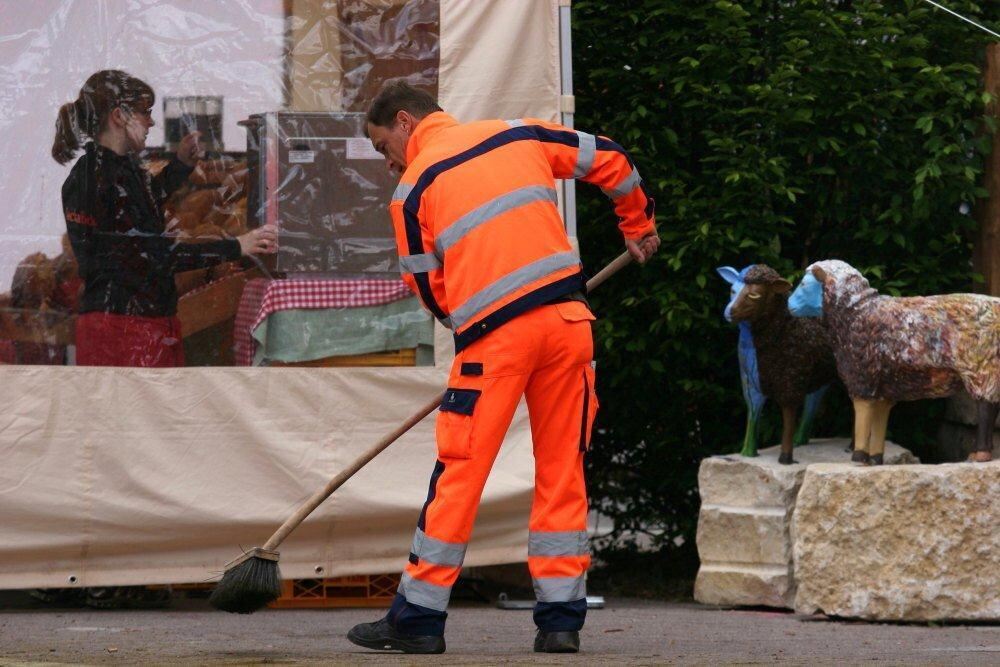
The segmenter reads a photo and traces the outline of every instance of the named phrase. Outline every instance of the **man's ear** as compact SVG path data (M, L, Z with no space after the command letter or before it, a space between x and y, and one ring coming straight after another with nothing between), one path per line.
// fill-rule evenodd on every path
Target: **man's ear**
M408 111L401 109L395 114L395 120L396 124L404 128L408 133L412 133L416 123L415 118Z
M826 272L822 268L818 266L814 266L811 270L811 272L816 279L821 283L825 283L828 277Z

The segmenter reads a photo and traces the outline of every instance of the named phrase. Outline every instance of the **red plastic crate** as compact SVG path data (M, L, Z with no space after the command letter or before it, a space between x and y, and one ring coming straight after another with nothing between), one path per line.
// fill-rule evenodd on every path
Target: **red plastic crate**
M383 574L379 575L361 575L329 578L284 580L282 584L282 596L267 606L273 608L339 608L362 607L389 607L396 593L400 579L399 574Z

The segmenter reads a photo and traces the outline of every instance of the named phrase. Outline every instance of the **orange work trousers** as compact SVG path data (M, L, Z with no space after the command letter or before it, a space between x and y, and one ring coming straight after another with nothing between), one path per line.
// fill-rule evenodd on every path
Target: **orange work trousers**
M528 565L536 593L535 624L545 632L581 629L587 609L584 576L590 562L586 526L588 507L582 463L598 406L594 390L593 347L590 321L594 318L586 304L578 300L543 305L518 317L461 351L455 358L436 424L438 456L401 584L387 618L398 631L409 634L442 636L452 587L460 572L484 485L522 395L527 400L535 461L535 490L529 521Z

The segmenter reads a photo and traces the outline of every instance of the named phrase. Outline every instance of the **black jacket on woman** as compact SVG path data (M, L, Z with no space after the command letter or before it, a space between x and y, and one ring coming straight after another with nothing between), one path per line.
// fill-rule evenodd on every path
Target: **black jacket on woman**
M62 198L68 233L84 284L80 313L95 311L145 317L174 316L178 300L173 274L240 258L241 253L238 241L230 239L197 244L181 243L176 237L166 234L162 208L164 199L185 182L192 169L173 159L155 179L129 154L122 156L109 149L90 142L62 186Z

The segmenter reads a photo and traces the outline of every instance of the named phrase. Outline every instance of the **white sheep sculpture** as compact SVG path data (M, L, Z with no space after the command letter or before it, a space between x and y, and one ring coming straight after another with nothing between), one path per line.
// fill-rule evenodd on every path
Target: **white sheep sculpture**
M812 263L788 301L791 314L800 317L820 317L829 331L838 372L853 401L855 451L851 460L860 463L881 465L889 413L896 402L950 396L964 387L976 402L978 427L975 450L969 459L982 462L991 460L993 426L1000 408L1000 298L971 294L957 294L922 297L891 297L878 294L859 271L837 259Z

